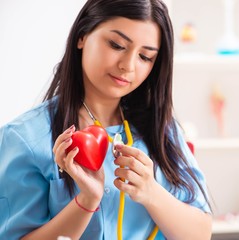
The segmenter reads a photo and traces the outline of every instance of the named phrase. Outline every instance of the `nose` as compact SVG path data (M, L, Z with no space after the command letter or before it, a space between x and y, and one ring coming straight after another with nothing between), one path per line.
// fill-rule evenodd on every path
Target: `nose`
M119 62L118 66L121 72L134 72L135 70L136 56L132 53L128 53L121 57L121 58Z

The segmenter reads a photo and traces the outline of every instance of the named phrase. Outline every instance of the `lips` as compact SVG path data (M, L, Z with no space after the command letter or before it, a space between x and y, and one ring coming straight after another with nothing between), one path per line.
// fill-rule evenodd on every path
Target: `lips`
M129 84L131 84L129 83L131 82L126 79L121 77L115 76L110 74L110 76L114 82L118 84L118 85L125 86Z

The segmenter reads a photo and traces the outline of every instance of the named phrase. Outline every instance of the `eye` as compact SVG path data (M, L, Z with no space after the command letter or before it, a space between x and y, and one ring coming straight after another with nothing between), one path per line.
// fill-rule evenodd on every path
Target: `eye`
M143 61L148 62L152 62L153 58L146 57L145 55L141 54L139 54L140 57Z
M123 50L126 49L115 42L111 40L110 39L109 43L112 48L116 50Z

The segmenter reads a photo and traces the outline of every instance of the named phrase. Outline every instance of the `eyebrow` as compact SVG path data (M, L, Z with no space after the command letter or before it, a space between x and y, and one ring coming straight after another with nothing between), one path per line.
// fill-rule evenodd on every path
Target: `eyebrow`
M117 34L123 38L127 41L131 43L133 42L130 38L120 31L118 30L112 30L109 32L113 32ZM154 47L148 46L144 46L142 47L148 50L155 51L157 51L158 53L159 49Z

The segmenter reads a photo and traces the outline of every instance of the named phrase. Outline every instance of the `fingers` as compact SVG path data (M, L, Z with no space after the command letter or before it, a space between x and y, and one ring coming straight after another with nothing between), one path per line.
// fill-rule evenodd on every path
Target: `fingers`
M125 157L127 156L119 156L119 157L115 159L114 163L119 166L123 166L128 168L130 169L139 175L142 176L144 171L145 165L141 164L143 163L137 160L133 157L129 156Z
M53 149L53 153L55 154L55 161L60 168L61 169L65 170L65 162L66 154L65 150L71 145L72 141L71 137L75 129L74 125L71 126L71 127L67 129L60 135L58 137L55 142Z
M72 172L73 171L74 163L74 158L77 154L79 152L79 148L77 147L75 147L75 148L71 150L63 160L64 165L65 167L65 169L68 173L68 171Z
M120 178L121 180L124 179L131 183L131 184L136 185L140 185L140 183L142 179L140 175L128 168L117 168L115 171L115 176Z
M64 141L71 137L74 131L75 131L75 127L73 124L71 127L67 129L60 135L58 137L55 142L53 149L53 153L56 154L56 151L60 144Z
M126 180L126 184L127 182L134 186L139 187L143 185L148 181L150 181L153 179L154 179L153 169L143 166L144 167L132 169L127 167L119 167L115 169L115 176L122 180L124 182L123 180ZM137 160L134 161L137 162Z
M138 149L124 145L117 145L116 147L119 152L121 152L121 156L117 157L114 162L119 166L115 171L115 176L117 177L114 181L115 186L120 190L130 195L130 197L134 200L140 201L142 198L142 194L147 193L147 186L151 184L154 181L153 162L144 152ZM125 178L126 182L124 180Z
M125 156L129 156L134 158L141 162L144 165L148 166L152 166L152 160L142 151L136 148L121 144L117 144L116 146L116 150L120 152L121 152L121 154Z
M128 184L124 182L119 178L118 178L114 180L114 185L121 191L128 194L132 200L137 201L135 202L140 202L142 198L142 195L147 195L143 193L142 189L139 188L141 187L135 187L133 184L129 183Z
M66 154L65 150L71 145L72 141L72 139L71 138L67 138L65 141L60 144L59 145L56 149L55 154L55 161L60 168L60 169L64 170L66 169L65 164L65 159L67 155Z
M114 180L114 184L119 190L124 192L130 195L135 188L136 187L133 187L129 182L128 184L123 181L119 178L117 178Z
M138 149L124 145L117 145L116 147L118 151L120 151L122 155L115 159L114 163L117 165L122 166L128 167L131 170L143 177L146 177L153 174L153 161L142 151Z

